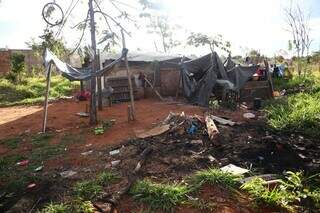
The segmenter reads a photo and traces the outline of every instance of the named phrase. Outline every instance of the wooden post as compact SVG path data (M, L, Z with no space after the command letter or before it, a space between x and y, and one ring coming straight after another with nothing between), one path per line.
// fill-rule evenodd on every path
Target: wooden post
M177 88L176 93L176 99L178 99L180 90L181 87L180 87L182 80L182 76L181 72L182 72L180 69L179 75L179 79Z
M92 125L96 125L97 123L97 118L96 99L96 79L95 75L96 71L96 63L97 55L96 46L95 27L94 13L93 4L93 0L89 0L89 4L90 22L91 42L94 58L92 62L92 66L91 75L92 75L91 80L91 95L89 111L90 111L90 124Z
M97 82L98 98L98 110L101 111L102 111L103 107L102 106L102 91L101 76L97 76ZM97 61L96 59L97 63L96 62L97 66L97 69L101 70L99 69L101 69L100 64L100 53L98 49Z
M135 120L135 114L134 97L132 83L131 79L131 75L128 62L127 55L125 55L125 63L127 74L129 86L130 93L131 107L131 111L132 115L129 117L133 119L131 120ZM125 50L126 46L125 38L123 30L123 28L121 31L122 37L122 41L123 47Z
M48 108L48 102L50 89L51 73L51 69L52 65L50 63L48 70L47 69L46 84L46 92L44 104L44 114L43 121L42 132L45 133L46 131L47 120Z

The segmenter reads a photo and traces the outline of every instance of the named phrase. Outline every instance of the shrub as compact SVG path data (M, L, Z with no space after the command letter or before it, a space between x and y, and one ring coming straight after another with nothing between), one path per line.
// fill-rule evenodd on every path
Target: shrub
M45 208L44 208L38 213L69 213L70 211L69 212L69 207L67 205L63 204L55 204L51 203L47 205L46 204Z

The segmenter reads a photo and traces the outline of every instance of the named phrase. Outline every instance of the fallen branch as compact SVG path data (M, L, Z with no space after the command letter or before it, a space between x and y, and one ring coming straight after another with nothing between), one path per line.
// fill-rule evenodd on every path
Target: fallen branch
M145 81L146 81L148 85L149 83L149 85L156 94L160 99L161 101L165 101L164 100L163 98L160 94L154 87L149 80L145 77Z
M153 149L149 147L148 147L144 149L144 150L140 155L139 160L135 168L132 173L128 177L128 183L124 188L119 191L109 199L104 199L106 202L111 204L112 206L112 211L111 211L112 213L114 209L121 197L123 195L127 193L133 184L137 179L137 175L141 169L146 160L148 155L152 152Z

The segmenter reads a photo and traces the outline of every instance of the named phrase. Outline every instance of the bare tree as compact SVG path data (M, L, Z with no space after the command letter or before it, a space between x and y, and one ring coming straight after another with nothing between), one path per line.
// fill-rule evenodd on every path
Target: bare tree
M291 3L289 7L284 9L287 24L289 28L288 31L291 33L292 37L292 43L296 53L298 64L298 75L301 75L301 65L300 63L301 57L305 56L305 53L309 54L309 51L312 41L310 37L310 32L311 30L309 25L310 17L309 15L306 15L305 11L303 11L298 3L294 4L291 0Z

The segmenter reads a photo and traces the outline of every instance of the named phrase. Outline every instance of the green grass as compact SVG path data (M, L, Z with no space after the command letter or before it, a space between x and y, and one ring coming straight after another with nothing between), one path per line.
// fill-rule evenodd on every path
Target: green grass
M166 212L170 211L177 205L184 203L187 199L187 194L189 190L186 185L178 184L174 184L154 183L148 180L144 180L138 182L131 188L130 193L134 198L140 202L143 202L149 205L152 210L160 209Z
M225 187L232 188L233 188L239 185L239 176L236 176L230 173L224 172L219 169L214 168L210 168L208 169L199 171L194 174L191 178L191 185L196 189L200 188L201 186L205 184L216 185L221 185Z
M82 182L77 182L73 188L74 195L78 198L83 200L87 200L92 201L96 200L102 192L102 186L100 185L95 181L80 181Z
M11 149L16 149L18 146L22 141L23 140L19 137L15 137L15 138L4 139L0 141L0 144L2 144Z
M297 133L309 136L319 137L320 133L318 129L320 125L320 78L319 76L307 75L308 76L299 77L295 76L291 79L275 79L275 88L279 90L285 89L288 91L288 95L271 101L266 103L265 111L267 115L267 122L270 127L275 130L290 133Z
M119 175L112 172L106 171L101 173L97 176L97 180L100 185L105 186L115 182L116 181L120 179L120 176Z
M320 132L318 131L320 124L320 92L313 94L301 93L277 100L266 106L265 111L267 115L268 125L272 128L278 131L291 132L295 132L307 135L316 137L320 136Z
M46 85L46 81L44 77L27 77L21 82L17 84L11 82L4 78L0 78L0 88L1 92L0 97L0 106L8 106L26 104L33 104L42 102L44 99ZM72 82L60 76L52 76L50 94L51 100L54 99L60 98L64 96L70 96L74 90L78 87L78 82Z
M62 136L60 140L60 144L61 143L65 145L76 144L81 144L85 143L86 139L85 136L86 138L85 133L84 135L82 131L79 133L75 134L71 133L67 133Z

